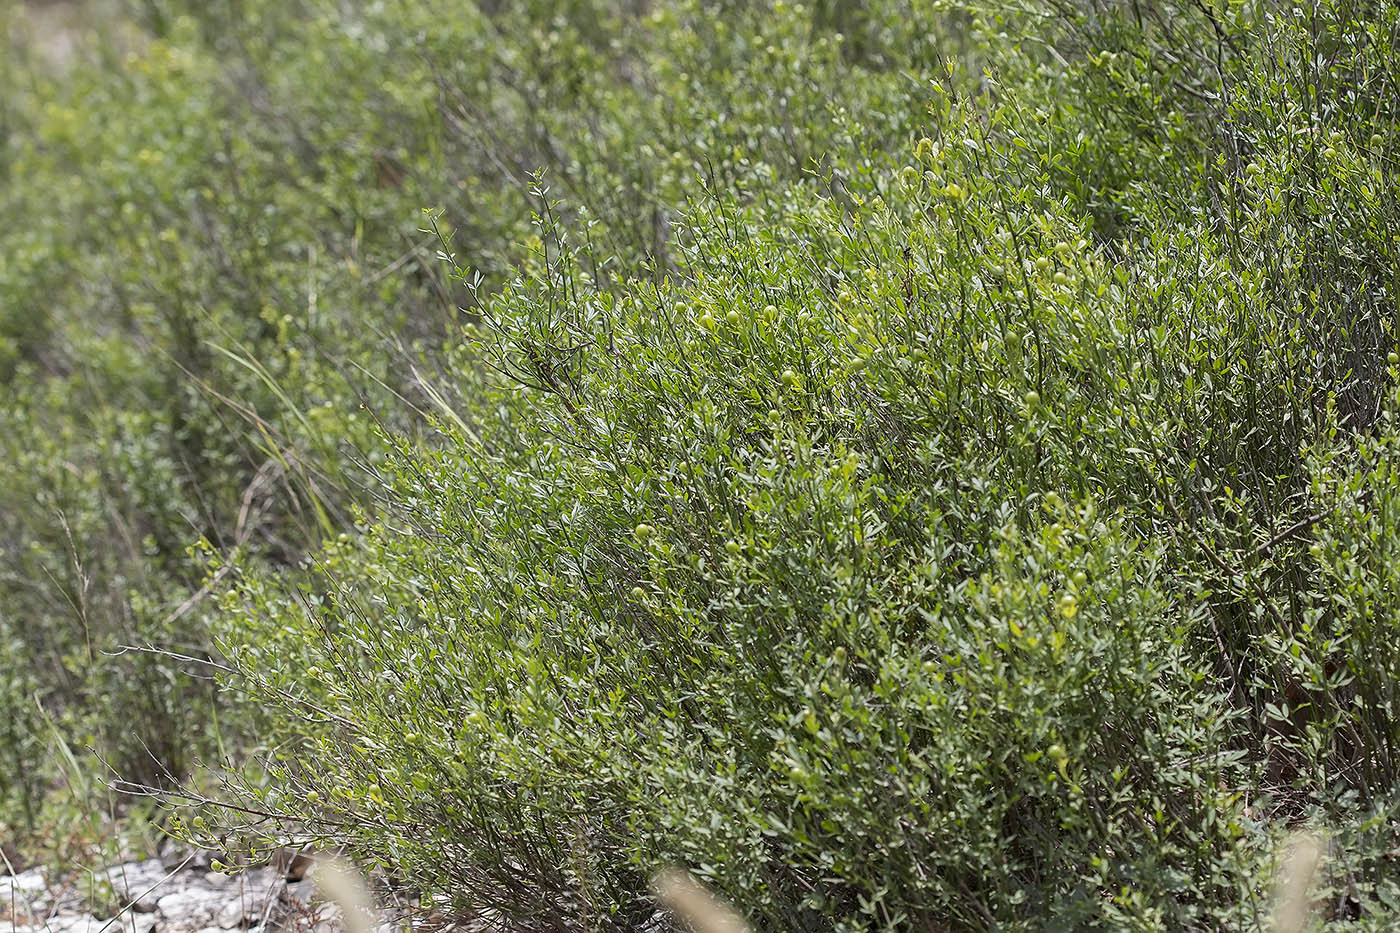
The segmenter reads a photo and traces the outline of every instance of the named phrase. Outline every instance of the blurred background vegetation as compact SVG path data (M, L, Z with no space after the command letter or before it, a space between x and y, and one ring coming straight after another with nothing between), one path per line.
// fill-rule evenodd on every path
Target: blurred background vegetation
M0 834L15 858L71 864L164 830L211 845L236 863L289 841L340 844L422 892L539 929L637 928L654 910L645 879L680 862L768 929L1260 928L1281 833L1308 823L1335 833L1322 897L1327 922L1385 930L1397 911L1397 454L1399 7L1391 0L1330 0L1303 13L1265 0L1201 3L704 0L342 3L320 0L0 4L0 501Z

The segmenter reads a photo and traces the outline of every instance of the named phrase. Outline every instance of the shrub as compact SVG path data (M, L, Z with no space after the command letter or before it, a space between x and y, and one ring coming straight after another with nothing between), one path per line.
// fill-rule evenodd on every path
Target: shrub
M1278 829L1325 816L1360 846L1349 909L1380 919L1392 895L1375 860L1390 770L1383 553L1361 546L1389 534L1375 502L1389 430L1376 414L1393 337L1391 119L1374 83L1394 65L1375 11L1328 5L1310 25L1272 14L1226 24L1206 9L1141 24L1127 6L1034 21L1055 51L997 42L1015 18L974 14L969 30L1001 67L977 82L956 67L939 75L923 133L906 141L904 166L861 144L860 117L837 113L823 179L772 179L743 199L715 184L676 223L669 275L641 276L577 215L537 193L539 244L512 281L475 289L475 314L437 389L451 412L428 445L383 435L385 499L355 530L290 579L248 571L225 600L219 641L256 705L285 709L265 789L231 779L226 792L400 870L418 886L545 927L638 924L652 909L642 881L661 864L681 862L771 927L965 926L1258 927ZM1326 123L1354 98L1372 104L1337 137ZM1335 81L1312 74L1320 42L1342 63ZM1214 55L1181 49L1207 35ZM443 252L469 284L453 241Z
M1230 743L1233 714L1185 649L1200 625L1199 600L1157 592L1157 557L1124 537L1124 513L1099 521L1084 494L1123 487L1137 467L1113 454L1101 386L1120 376L1106 344L1131 321L1128 302L1089 302L1093 316L1028 312L1011 290L974 284L1031 235L996 236L1001 177L960 197L917 190L851 218L798 187L768 208L715 208L688 228L684 291L616 281L604 292L563 233L529 273L483 304L479 338L453 371L502 373L470 380L472 423L449 432L437 454L400 446L388 521L324 554L298 598L256 578L229 604L224 652L268 703L309 695L325 731L290 730L296 752L273 767L276 804L306 821L340 824L369 852L434 888L490 900L497 909L568 925L601 915L625 926L649 910L639 878L678 859L769 922L1000 923L1051 912L1079 921L1190 922L1245 890L1261 838L1247 838L1237 793L1249 776ZM1038 272L1036 301L1110 294L1091 250L1081 245L1075 291ZM796 292L792 283L822 255L844 279ZM1065 219L1025 204L1017 215L1058 230ZM1075 351L1099 349L1104 363L1094 372ZM433 840L406 831L409 826L443 827ZM337 760L334 777L305 763Z
M541 0L519 7L251 2L241 10L164 0L144 5L148 35L124 57L80 63L3 110L5 220L0 360L13 391L1 425L17 472L0 484L7 538L0 593L31 626L0 625L15 660L0 663L0 701L14 710L0 766L20 773L42 738L33 693L68 733L112 749L128 777L165 781L189 764L208 709L247 744L190 833L341 841L423 892L539 928L639 927L654 910L645 879L678 861L772 928L1258 927L1280 831L1325 819L1346 848L1328 874L1333 919L1392 917L1394 625L1389 620L1396 258L1395 4L1320 3L1306 20L1272 5L1044 4L1011 11L912 3L667 3L645 12ZM228 664L217 697L159 654L108 654L133 640L204 652L212 639ZM115 698L152 721L153 770L102 707ZM32 814L42 775L13 794ZM47 214L32 192L63 191Z
M447 3L347 6L330 2L158 3L91 9L102 37L76 35L72 57L49 63L23 9L5 18L5 99L0 105L0 371L6 393L0 424L15 472L0 482L0 513L9 537L0 550L0 639L22 649L0 660L10 690L0 715L14 725L0 784L28 799L55 785L54 770L30 766L49 739L34 697L74 748L93 747L126 778L158 783L178 777L222 739L236 744L240 723L223 717L224 737L209 735L214 698L204 670L158 652L206 655L204 578L186 550L201 539L247 562L292 567L308 548L350 526L349 505L374 501L357 458L381 456L364 434L376 418L412 434L416 407L434 408L415 371L433 372L420 354L451 331L467 291L446 278L419 228L424 204L449 207L489 288L529 249L532 173L543 167L569 199L560 209L612 249L622 270L666 265L673 222L701 165L732 190L800 176L842 126L828 117L843 108L872 112L864 126L874 147L904 136L918 112L892 105L947 40L934 38L927 12L894 5L861 19L859 53L839 38L848 14L739 4L719 19L698 3L669 5L648 16L604 4L538 2L517 9ZM753 146L765 154L753 162L734 153Z

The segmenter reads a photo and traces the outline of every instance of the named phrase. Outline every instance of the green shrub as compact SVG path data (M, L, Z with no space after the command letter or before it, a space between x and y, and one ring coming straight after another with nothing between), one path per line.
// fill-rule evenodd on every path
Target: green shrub
M96 5L90 12L101 36L75 33L75 53L60 65L46 62L40 28L7 16L0 150L0 376L7 394L0 421L15 471L0 482L0 517L11 536L0 549L0 636L23 649L0 660L6 677L27 685L0 712L16 729L0 785L30 799L54 785L54 770L26 765L49 739L34 696L75 748L93 747L127 779L168 782L217 745L207 671L158 652L206 655L204 578L186 550L200 539L243 560L283 568L350 523L349 505L374 501L358 459L380 457L364 433L378 418L408 433L433 402L414 370L433 371L419 350L438 344L470 296L440 269L420 228L424 204L450 208L474 267L494 285L530 247L533 173L542 167L570 200L561 210L614 251L617 271L667 266L672 223L706 165L711 183L737 190L802 176L842 127L831 114L870 111L862 127L875 149L906 137L918 111L897 105L948 40L935 40L927 11L893 5L861 18L862 52L840 39L848 14L740 3L719 19L701 4L672 4L646 15L601 4L539 2L512 9L441 4L258 3L140 3L128 18ZM230 743L241 725L224 717Z
M384 434L383 501L301 574L281 579L249 568L223 603L219 644L274 730L269 785L230 781L227 792L396 868L422 888L550 927L635 925L652 910L644 878L679 861L771 928L960 927L1259 928L1278 831L1301 820L1326 819L1357 846L1342 907L1382 923L1394 895L1381 869L1395 719L1390 715L1383 498L1394 301L1392 118L1379 89L1396 66L1377 11L1327 5L1310 24L1264 9L1252 22L1193 7L1136 24L1130 6L1042 18L972 14L968 31L997 69L978 82L956 67L937 76L923 132L911 121L902 161L865 141L862 113L833 111L820 176L710 185L675 222L666 276L648 277L569 206L535 192L540 238L513 281L474 287L476 319L446 355L439 434L426 444ZM1054 50L998 38L1031 22ZM444 254L469 284L471 258L445 237ZM1325 79L1313 71L1320 43L1337 63Z
M536 268L483 305L479 338L453 371L495 370L510 380L471 379L471 423L449 432L437 454L400 446L389 521L324 553L298 597L255 578L229 603L224 652L266 703L307 696L324 731L293 724L266 805L342 826L366 851L435 888L521 914L551 910L558 923L632 923L649 910L641 878L677 859L772 924L957 922L980 927L1053 912L1075 922L1191 922L1249 890L1249 871L1264 839L1246 830L1237 794L1250 777L1230 742L1233 713L1185 648L1200 624L1196 600L1158 591L1157 556L1124 538L1123 515L1096 520L1093 505L1066 505L1048 486L1101 490L1093 470L1131 476L1134 465L1093 444L1097 379L1074 353L1128 323L1127 306L1105 301L1094 317L1019 313L996 290L972 291L995 253L951 250L995 218L1005 177L934 206L920 189L852 218L797 187L770 207L695 216L682 291L615 282L604 292L562 234ZM795 275L824 255L846 279L795 293ZM1081 247L1080 289L1095 295L1096 259ZM1072 293L1045 274L1038 299ZM434 839L408 832L410 826L441 827Z
M6 825L35 815L52 775L29 765L45 742L98 747L129 780L169 782L221 740L239 752L218 796L189 827L262 845L294 837L344 843L424 892L543 928L633 928L653 914L646 878L679 861L768 928L1260 928L1281 831L1314 821L1337 828L1327 919L1393 919L1395 629L1390 551L1396 335L1396 3L1324 2L1304 17L1277 5L1032 4L1012 11L922 3L665 3L645 11L606 4L202 3L143 3L139 32L48 74L26 56L0 65L25 90L0 104L0 357L2 450L17 467L1 481L0 774ZM215 650L228 662L217 693L169 656Z

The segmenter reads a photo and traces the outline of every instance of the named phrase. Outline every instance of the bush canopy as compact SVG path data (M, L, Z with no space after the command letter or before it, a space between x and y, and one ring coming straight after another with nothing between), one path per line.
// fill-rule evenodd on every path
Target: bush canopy
M1400 5L1329 0L1304 11L1266 1L1184 5L1040 0L1012 7L913 0L616 4L545 0L517 4L156 1L117 16L128 28L58 64L13 25L0 75L21 91L0 107L0 441L13 468L0 481L0 828L41 838L58 792L44 749L93 747L106 771L71 755L69 769L166 794L165 828L244 862L287 842L339 846L450 912L514 929L645 929L658 912L648 879L678 864L735 905L758 930L1263 929L1270 923L1280 839L1301 826L1332 834L1317 894L1320 923L1381 931L1400 917L1400 717L1400 333Z

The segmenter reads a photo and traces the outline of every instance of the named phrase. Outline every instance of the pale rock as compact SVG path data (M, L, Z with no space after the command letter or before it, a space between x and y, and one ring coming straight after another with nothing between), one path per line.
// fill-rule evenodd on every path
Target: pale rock
M193 933L213 925L215 918L225 901L225 894L204 885L192 885L181 890L174 891L159 898L157 902L157 911L160 918L158 933Z
M17 913L29 919L41 917L48 913L52 905L46 875L42 868L33 868L12 876L7 875L0 879L0 901L8 908L12 905Z
M106 927L105 933L153 933L157 922L157 917L150 913L134 913L128 910L116 918L108 921L98 920L94 921L93 933Z
M266 904L246 895L243 895L227 901L215 916L215 924L220 928L226 930L251 926L261 919Z
M101 874L111 885L116 895L125 904L132 903L132 909L140 913L153 913L157 908L157 903L164 890L169 887L168 872L159 858L110 867Z
M14 927L15 933L98 933L107 922L86 914L61 914L49 919L45 922L37 925ZM116 928L115 924L107 932L111 933Z
M47 887L47 880L43 869L36 867L14 875L6 876L1 884L8 885L10 889L18 894L35 894L45 891Z
M41 869L33 869L15 876L0 876L0 899L8 895L15 913L0 912L0 930L4 933L246 933L344 933L344 919L338 906L326 903L310 878L288 882L288 875L297 875L299 866L284 862L230 876L197 870L189 865L173 873L166 866L171 853L162 858L114 865L96 873L95 880L109 884L121 903L131 907L110 921L93 917L81 899L83 886L69 881L52 884ZM403 933L408 919L404 905L376 912L374 927L378 933ZM44 903L29 913L24 913L26 900ZM463 933L480 928L475 924L455 928Z
M125 917L126 922L122 929L127 933L153 933L157 922L157 917L152 913L129 913Z

